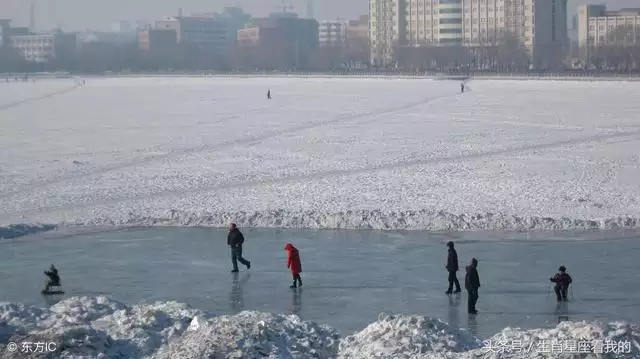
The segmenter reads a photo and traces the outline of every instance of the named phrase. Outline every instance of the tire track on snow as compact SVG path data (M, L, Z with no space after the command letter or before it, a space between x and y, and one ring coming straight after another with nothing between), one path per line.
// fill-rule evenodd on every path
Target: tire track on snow
M321 121L315 121L259 135L245 137L241 139L237 139L223 142L216 145L205 145L173 151L163 154L152 155L122 163L118 163L110 166L105 166L89 173L74 174L56 177L52 179L43 181L36 181L24 186L25 188L1 194L0 198L7 199L32 190L49 186L77 179L102 175L107 173L157 161L164 160L177 156L187 155L201 152L219 150L243 144L253 146L266 140L284 135L305 131L311 129L342 122L346 122L363 119L369 117L377 118L428 104L440 99L456 96L460 94L446 94L416 101L380 110L362 112L364 113L340 115L331 120Z
M186 194L191 195L211 191L253 187L265 185L280 184L304 181L314 179L322 179L387 170L404 169L424 165L439 164L460 161L470 161L490 157L528 152L533 151L554 149L574 145L581 145L610 140L627 138L631 140L640 134L640 129L638 131L608 134L604 134L540 144L533 144L515 147L485 151L474 153L413 160L404 162L397 162L344 170L338 169L282 177L265 180L253 180L239 181L235 178L228 179L224 184L191 188L185 191L175 190L154 193L136 194L129 194L105 200L78 205L66 204L58 206L41 207L36 210L21 212L21 216L46 212L72 209L77 210L118 203L122 201L142 198L149 199L162 198Z

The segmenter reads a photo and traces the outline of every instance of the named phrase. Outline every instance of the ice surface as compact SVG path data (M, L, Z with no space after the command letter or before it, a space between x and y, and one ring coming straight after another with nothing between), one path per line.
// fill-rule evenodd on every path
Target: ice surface
M355 79L254 79L144 78L140 79L90 79L83 88L1 111L3 130L0 134L0 224L33 223L95 225L225 225L232 219L244 227L353 228L451 230L602 229L637 226L640 215L640 157L638 153L640 93L634 82L471 81L468 93L460 95L458 81ZM265 100L266 89L271 89L274 100Z
M327 326L301 320L293 314L289 316L247 311L231 316L218 316L196 310L175 302L127 305L100 296L70 298L60 302L49 309L43 309L12 303L0 304L0 358L16 357L5 348L11 342L46 340L55 342L59 348L56 357L109 358L256 358L260 357L283 358L463 358L481 357L508 358L571 357L563 354L533 350L519 353L509 350L505 353L492 352L494 347L485 343L465 332L452 328L440 321L426 317L381 315L379 319L360 332L341 339L337 331ZM509 328L494 336L493 341L519 342L519 346L526 347L544 341L584 340L593 343L630 343L601 358L640 358L638 327L619 323L604 324L581 322L577 323L563 322L556 329L523 331ZM572 357L586 358L586 354Z

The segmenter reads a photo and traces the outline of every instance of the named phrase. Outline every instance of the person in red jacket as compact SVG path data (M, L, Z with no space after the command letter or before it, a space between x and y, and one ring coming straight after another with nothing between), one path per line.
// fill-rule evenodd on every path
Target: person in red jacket
M302 283L300 275L301 271L301 263L298 249L294 247L291 243L287 243L284 248L288 252L287 267L290 269L293 276L293 283L289 288L297 288L298 286L302 286Z

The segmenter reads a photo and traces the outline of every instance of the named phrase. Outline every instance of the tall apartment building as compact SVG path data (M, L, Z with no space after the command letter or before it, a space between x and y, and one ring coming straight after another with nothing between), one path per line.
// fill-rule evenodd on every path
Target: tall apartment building
M323 47L344 47L346 43L347 37L347 32L348 22L340 20L330 20L326 21L320 21L318 28L318 35L319 45Z
M559 51L567 45L567 0L370 0L372 63L390 63L393 44L412 47L429 46L497 46L510 37L520 42L529 52L532 65L537 68L546 68L557 59Z
M615 11L607 11L606 6L602 5L583 5L578 7L578 41L581 46L591 46L604 45L614 41L634 44L640 42L640 8L636 9L623 9Z
M6 46L10 44L10 31L11 29L10 24L11 20L0 19L0 47Z

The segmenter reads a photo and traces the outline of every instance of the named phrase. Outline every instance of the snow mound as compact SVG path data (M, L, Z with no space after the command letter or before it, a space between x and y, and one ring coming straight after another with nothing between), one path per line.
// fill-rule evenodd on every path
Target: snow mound
M71 297L45 309L13 303L0 303L0 359L48 357L63 358L150 358L154 359L193 358L321 358L354 359L358 358L465 359L477 358L514 359L543 358L640 358L640 330L638 326L617 322L606 324L595 322L564 322L551 329L532 329L506 328L485 342L463 330L456 329L439 320L426 317L381 314L378 320L359 332L340 339L339 332L328 326L301 320L298 316L247 311L234 315L215 316L176 302L160 302L130 306L102 297ZM53 355L12 353L8 349L9 343L27 342L56 342L57 350Z
M595 322L583 322L562 322L554 329L535 329L527 330L506 328L486 341L482 349L476 351L477 357L494 358L585 358L640 358L640 330L639 326L618 322L606 324Z
M97 226L202 226L226 227L231 221L243 227L327 229L355 229L400 230L459 231L483 231L487 230L510 231L545 230L591 230L632 229L640 227L640 218L622 217L599 219L579 219L508 215L499 213L456 214L444 211L435 211L425 210L390 211L376 210L351 210L340 212L274 210L249 212L245 211L210 213L170 210L163 216L147 216L131 214L126 218L121 219L99 216L88 221L72 223L66 225Z
M0 239L8 239L15 238L31 234L53 230L57 228L55 225L44 224L40 225L16 224L0 227Z
M19 343L27 341L33 342L51 341L57 343L56 357L109 358L138 358L151 355L161 346L187 329L193 317L201 313L197 310L191 309L186 305L175 302L161 302L150 304L139 304L130 307L102 296L93 298L89 297L79 297L67 299L56 304L47 310L30 307L19 304L0 304L0 349L9 342Z
M236 315L230 316L222 316L207 320L195 317L189 330L183 334L180 339L161 349L155 357L159 359L190 358L335 358L339 347L339 333L334 329L327 326L305 321L294 315L276 315L251 311L244 311Z
M416 316L400 316L381 314L378 320L368 326L360 332L344 338L340 345L340 357L345 359L362 358L443 358L482 347L482 342L467 332L455 329L440 320Z

